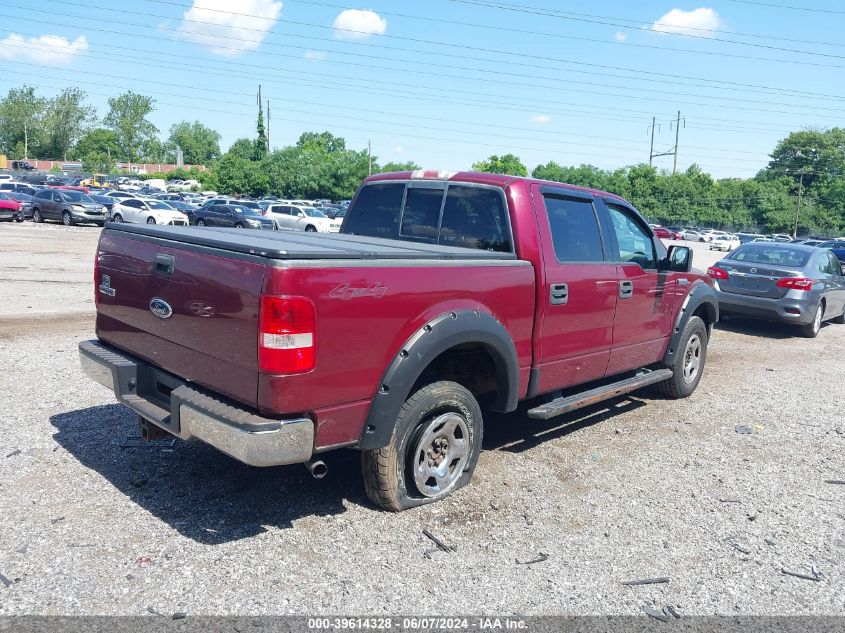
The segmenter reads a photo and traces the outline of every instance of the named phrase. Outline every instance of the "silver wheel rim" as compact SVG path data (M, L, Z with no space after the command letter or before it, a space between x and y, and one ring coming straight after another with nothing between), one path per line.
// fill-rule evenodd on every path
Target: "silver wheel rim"
M823 311L821 304L817 309L813 324L813 332L818 332L820 329L822 319Z
M147 219L146 223L149 224L156 224L156 222L154 218L151 217Z
M117 223L121 223L122 221L122 217L119 215L115 215L113 218L113 222Z
M70 214L66 212L66 213L63 214L63 223L67 226L71 225L70 224L71 219Z
M470 449L469 445L470 437L467 423L464 417L453 411L433 418L421 432L411 454L414 480L417 490L423 495L430 498L444 495L456 485L467 465Z
M700 336L695 333L688 341L684 352L683 373L683 380L688 384L692 382L698 375L701 365L702 343Z

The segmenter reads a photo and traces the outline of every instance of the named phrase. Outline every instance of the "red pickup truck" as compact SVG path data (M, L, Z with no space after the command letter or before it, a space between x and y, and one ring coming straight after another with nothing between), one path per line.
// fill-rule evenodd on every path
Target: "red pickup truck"
M384 174L367 179L356 194L338 234L108 224L101 236L95 264L96 340L79 343L81 362L88 375L115 392L118 400L139 414L144 437L163 433L200 440L245 463L261 467L305 462L316 476L326 473L320 453L347 446L360 450L366 491L374 503L394 511L438 500L468 482L481 450L484 411L511 412L528 399L527 418L544 419L655 383L668 398L691 395L703 374L708 337L719 314L711 279L691 269L691 250L681 246L666 248L631 205L616 195L552 182L490 174L421 171Z

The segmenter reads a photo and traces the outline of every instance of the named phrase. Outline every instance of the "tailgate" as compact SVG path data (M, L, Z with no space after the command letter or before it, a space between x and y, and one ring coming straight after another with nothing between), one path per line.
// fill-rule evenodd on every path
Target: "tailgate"
M97 334L100 339L151 363L179 377L230 397L250 406L256 406L258 379L257 348L258 309L266 271L266 260L164 240L145 239L129 233L107 230L102 233L98 250L99 261Z

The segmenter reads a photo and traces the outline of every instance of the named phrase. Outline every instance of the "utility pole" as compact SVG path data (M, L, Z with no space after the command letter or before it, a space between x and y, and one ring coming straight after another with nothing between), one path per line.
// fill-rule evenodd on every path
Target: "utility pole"
M802 166L800 173L798 195L797 200L795 220L793 234L793 238L797 238L798 225L801 205L803 185L803 177L806 169Z
M25 145L25 154L24 159L27 160L28 158L28 136L27 125L26 121L24 121L24 125Z
M368 175L372 176L372 153L371 142L372 141L368 140Z
M649 161L649 165L652 166L654 157L670 156L670 155L674 157L673 169L673 176L677 170L677 162L679 142L679 131L682 120L680 111L678 111L676 120L670 123L675 125L675 145L671 150L664 152L654 153L654 133L656 125L656 117L653 117L651 128L651 144ZM685 119L683 119L684 124L685 126Z
M676 132L674 152L673 175L676 173L677 167L678 150L679 140L680 118L680 109L677 114L676 127Z
M269 154L270 148L270 122L271 118L270 111L270 103L269 98L266 100L267 116L266 127L267 151Z
M649 164L650 168L652 165L654 154L653 152L654 148L654 135L656 124L656 117L653 117L651 129L651 136L650 151Z

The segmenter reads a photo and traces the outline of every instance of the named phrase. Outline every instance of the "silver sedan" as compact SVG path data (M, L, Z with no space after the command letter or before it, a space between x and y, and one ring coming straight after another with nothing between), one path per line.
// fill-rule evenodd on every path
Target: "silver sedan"
M746 316L798 325L803 336L812 338L817 335L823 322L828 320L845 325L845 279L837 259L830 250L794 244L752 242L741 246L708 269L708 274L714 281L718 297L720 313Z

